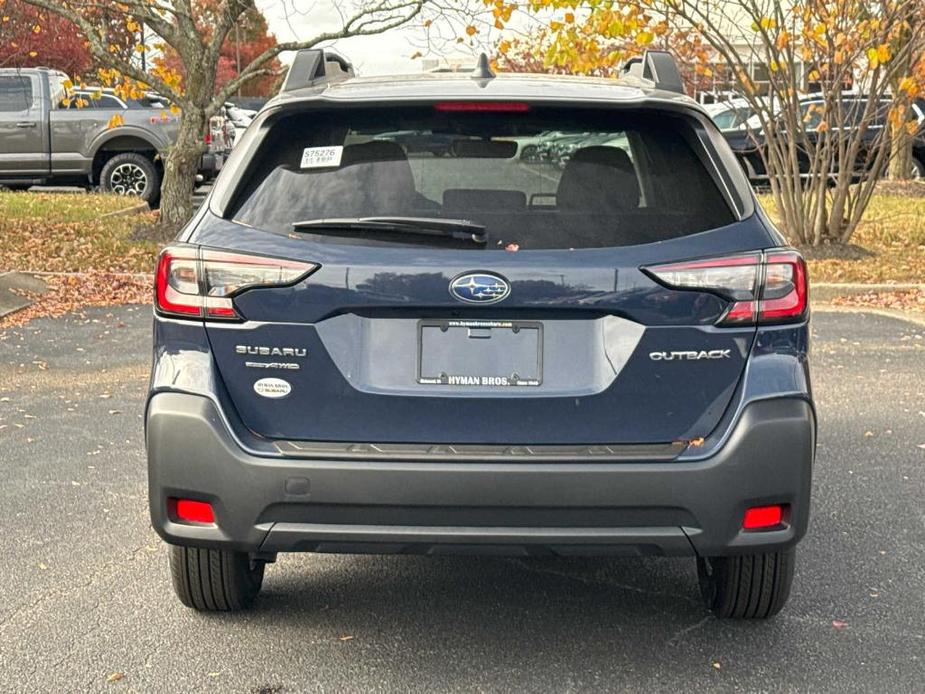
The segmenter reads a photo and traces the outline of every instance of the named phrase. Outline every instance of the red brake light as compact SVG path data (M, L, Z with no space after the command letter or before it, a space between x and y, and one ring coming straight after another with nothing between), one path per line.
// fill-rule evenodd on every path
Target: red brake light
M155 282L156 296L156 305L159 311L167 314L200 317L203 312L199 296L198 267L198 255L193 248L172 248L168 247L160 254Z
M643 269L663 284L674 289L706 291L721 295L733 303L720 321L720 325L762 324L781 323L801 320L805 317L808 303L806 263L798 252L788 250L700 260L662 265Z
M529 112L530 104L523 102L489 102L475 101L471 102L465 101L448 101L446 102L439 102L434 105L435 110L443 112Z
M248 289L258 287L283 286L295 283L317 269L317 265L305 262L215 251L187 246L169 246L160 254L155 284L156 309L161 314L179 317L221 320L235 320L239 318L233 306L232 297Z
M805 314L808 300L808 284L805 260L798 253L790 251L767 253L765 276L760 305L760 322L779 322L801 317Z
M742 528L746 530L766 529L773 528L782 524L784 507L781 505L769 505L771 506L754 507L747 509L743 517Z
M212 506L207 502L185 499L173 499L174 514L178 520L187 522L211 524L215 522L215 516Z

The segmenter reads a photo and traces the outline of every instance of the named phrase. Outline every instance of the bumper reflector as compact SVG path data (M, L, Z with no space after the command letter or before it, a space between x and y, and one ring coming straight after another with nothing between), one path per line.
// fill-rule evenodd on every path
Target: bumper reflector
M178 520L187 522L202 523L206 523L210 524L215 522L214 512L211 505L207 502L185 499L175 499L175 513Z
M781 505L774 505L770 506L753 507L746 510L742 524L743 529L748 530L766 529L781 525L783 520L783 511L784 507Z

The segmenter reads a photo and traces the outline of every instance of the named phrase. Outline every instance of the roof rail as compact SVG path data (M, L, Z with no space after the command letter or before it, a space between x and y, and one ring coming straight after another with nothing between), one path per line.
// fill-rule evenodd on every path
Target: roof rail
M281 94L327 82L339 81L354 76L355 72L351 63L345 57L334 52L321 49L302 49L297 52L281 89Z
M642 56L630 59L623 65L622 74L633 76L651 81L659 89L685 94L685 91L681 74L674 57L670 52L662 50L646 50Z

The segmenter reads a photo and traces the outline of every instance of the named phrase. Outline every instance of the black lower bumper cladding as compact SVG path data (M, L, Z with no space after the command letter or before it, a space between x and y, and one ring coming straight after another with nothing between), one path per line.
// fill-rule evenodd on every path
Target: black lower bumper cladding
M689 462L677 458L678 449L627 452L623 447L595 447L600 457L537 449L539 457L524 454L521 447L484 447L491 455L481 456L463 447L396 446L385 450L368 443L352 449L347 445L279 442L277 458L251 455L238 444L213 401L201 396L163 391L153 396L148 406L147 435L151 511L154 528L167 542L257 552L308 551L400 553L691 555L713 556L775 550L795 545L807 529L816 428L811 404L800 398L781 398L746 405L724 445L710 458ZM786 526L760 533L741 530L745 509L766 504L790 505ZM191 498L210 502L215 510L216 525L183 524L170 518L168 499Z

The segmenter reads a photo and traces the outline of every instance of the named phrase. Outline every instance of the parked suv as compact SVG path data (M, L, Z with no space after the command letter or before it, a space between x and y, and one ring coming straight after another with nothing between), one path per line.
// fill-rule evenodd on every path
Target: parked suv
M756 185L768 185L769 178L765 165L767 154L767 139L757 116L753 115L733 128L724 128L714 115L732 149L749 179ZM888 119L891 102L883 98L860 139L861 145L853 164L855 174L859 179L871 169L882 138L889 136ZM912 133L910 169L909 174L911 178L920 179L925 176L925 99L915 99L911 105L909 116ZM816 128L822 120L825 106L825 99L817 95L805 97L800 101L802 119L806 124L805 137L813 147L818 146L819 138ZM842 100L847 129L857 128L864 119L869 101L865 96L854 94L844 94ZM803 176L810 176L811 158L805 146L798 149L799 164Z
M777 613L787 600L794 569L794 548L807 529L816 428L807 360L809 335L806 266L765 217L726 142L700 106L680 94L680 77L670 55L649 51L622 80L493 74L484 60L475 74L355 79L342 59L307 50L296 57L282 91L249 126L196 218L160 256L156 277L155 350L146 421L151 516L156 530L168 543L174 587L183 604L203 611L248 607L260 589L265 567L279 552L502 553L526 557L554 555L685 556L696 558L706 605L721 617L763 618ZM604 142L574 150L563 170L529 165L517 157L518 141L548 131L607 134ZM409 153L392 135L407 130L453 142L443 156L416 145Z

